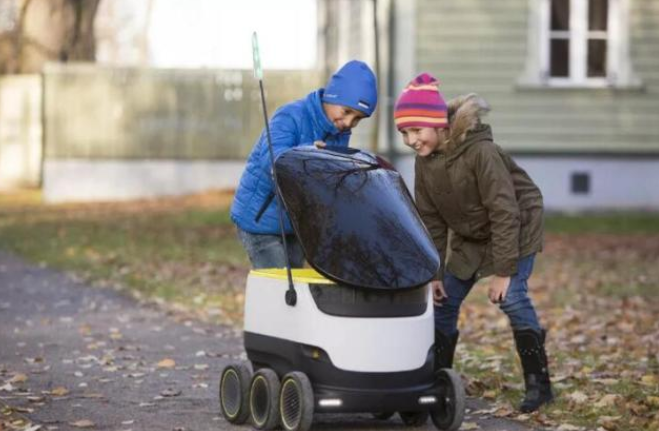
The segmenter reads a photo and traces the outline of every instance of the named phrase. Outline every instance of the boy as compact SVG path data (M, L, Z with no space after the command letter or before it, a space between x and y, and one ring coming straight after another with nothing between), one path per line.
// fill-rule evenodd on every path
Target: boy
M376 76L364 62L354 60L347 63L332 76L325 89L318 89L304 98L285 105L276 111L269 124L275 158L284 151L300 145L315 145L322 148L326 145L348 147L352 129L364 118L371 116L377 105ZM239 237L248 254L253 268L283 268L286 263L278 219L277 201L271 173L271 163L265 129L249 156L232 204L231 217L237 228ZM285 216L284 223L291 267L303 267L304 259L302 249L293 232L289 219Z
M490 126L482 123L480 117L490 109L483 100L473 94L454 99L447 106L438 88L439 82L429 74L420 74L406 87L395 104L395 122L407 146L415 149L415 200L421 216L432 236L442 260L437 280L431 282L435 305L435 369L451 368L459 332L457 326L460 306L478 279L492 275L487 296L509 317L524 372L526 395L520 407L521 412L532 412L553 399L545 349L545 331L540 325L528 292L527 282L532 272L535 254L541 251L543 239L543 203L540 191L530 178L493 140Z

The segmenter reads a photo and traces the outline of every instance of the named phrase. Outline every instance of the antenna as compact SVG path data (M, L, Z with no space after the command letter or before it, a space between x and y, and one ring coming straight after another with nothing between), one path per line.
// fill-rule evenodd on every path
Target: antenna
M294 286L292 275L285 230L281 196L278 185L276 172L274 166L275 162L274 153L271 140L263 82L263 73L262 69L258 43L257 33L254 32L252 38L254 76L259 82L260 92L268 145L272 174L277 205L280 231L285 253L286 268L289 286L285 296L286 304L290 306L295 306L297 301L297 295Z

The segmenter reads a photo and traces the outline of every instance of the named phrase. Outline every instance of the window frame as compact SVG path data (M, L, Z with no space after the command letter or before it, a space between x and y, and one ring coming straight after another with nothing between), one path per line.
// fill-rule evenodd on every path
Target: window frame
M525 70L518 82L519 87L580 88L634 88L643 86L640 80L633 72L629 50L629 0L608 0L607 31L588 31L588 0L570 0L569 61L569 77L550 77L550 45L552 35L569 35L564 31L554 31L550 30L551 16L551 0L530 0L527 57ZM607 41L606 58L606 77L587 77L587 48L590 35L605 36Z

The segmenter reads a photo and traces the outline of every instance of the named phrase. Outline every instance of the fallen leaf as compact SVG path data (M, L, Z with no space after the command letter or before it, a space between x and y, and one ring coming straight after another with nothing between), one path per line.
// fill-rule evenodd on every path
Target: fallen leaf
M0 386L0 391L11 392L15 391L15 387L9 383L4 384L6 385Z
M653 386L658 384L658 381L656 376L652 375L644 375L641 379L641 383L647 386Z
M179 389L175 389L170 388L163 390L160 394L164 397L173 397L178 396L183 392Z
M615 405L616 402L621 398L620 395L614 394L609 394L605 395L598 401L594 404L595 407L600 408L609 407Z
M599 418L597 423L609 431L613 431L617 429L618 428L617 423L620 420L621 416L602 416Z
M93 399L103 399L106 397L102 394L94 393L87 393L89 394L85 394L81 395L82 398Z
M11 407L11 411L12 410L19 413L31 413L35 410L31 408L21 407Z
M628 402L626 405L627 409L634 415L639 416L643 416L648 411L648 407L642 404L637 403L632 401L633 402Z
M603 379L593 379L592 381L596 383L600 383L607 386L611 386L619 383L620 381L617 379L609 378L605 378Z
M17 374L9 380L10 381L8 382L13 384L26 382L28 379L26 375L24 374Z
M505 406L498 409L494 412L494 416L497 417L505 417L513 415L515 412L511 407Z
M578 391L576 391L568 395L568 398L572 401L577 404L582 404L588 401L588 396L582 392Z
M69 390L63 387L57 387L51 391L50 394L54 396L64 396L68 394L69 394Z
M659 407L659 396L648 396L646 399L646 403L651 406L654 407Z
M168 359L164 359L157 363L157 367L160 368L171 368L175 367L176 364L174 360L172 359L166 358Z
M476 430L480 429L480 427L477 423L473 422L463 422L460 428L458 429L465 431L472 430Z
M85 419L83 420L79 420L71 423L69 424L77 428L91 428L95 427L95 423L89 420Z
M497 392L496 390L488 390L483 393L483 398L489 399L491 400L496 398Z

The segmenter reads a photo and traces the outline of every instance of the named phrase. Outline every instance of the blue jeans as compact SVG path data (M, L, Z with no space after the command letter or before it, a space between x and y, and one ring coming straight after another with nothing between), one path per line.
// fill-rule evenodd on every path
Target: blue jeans
M281 235L257 234L248 233L238 228L238 236L242 243L249 257L251 263L254 269L267 268L282 268L286 267L285 253ZM295 235L291 234L286 236L286 241L289 253L289 259L292 268L302 268L304 265L304 256L302 248Z
M499 304L500 309L508 316L513 330L528 329L541 330L537 315L531 300L528 296L528 281L533 269L535 254L519 259L518 266L518 272L511 279L509 287L503 302ZM471 290L476 281L473 277L468 280L460 280L445 270L443 285L448 297L440 307L435 306L434 310L435 316L435 328L448 336L454 334L457 330L457 323L461 305Z

